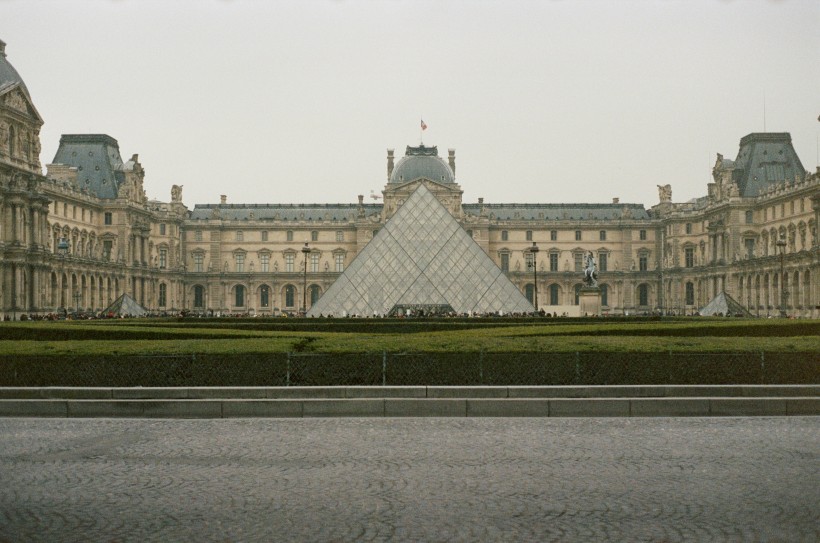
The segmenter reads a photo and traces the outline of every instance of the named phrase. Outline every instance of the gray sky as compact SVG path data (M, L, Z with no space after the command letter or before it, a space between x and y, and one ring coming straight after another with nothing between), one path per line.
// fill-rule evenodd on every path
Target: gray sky
M219 194L228 194L228 203L350 203L386 184L386 148L402 156L406 145L419 144L421 116L428 125L423 143L456 150L457 177L467 202L604 202L620 196L622 202L657 203L657 185L671 183L675 202L705 194L716 152L735 158L741 136L764 130L764 95L766 131L789 131L805 168L813 172L817 164L820 104L820 2L813 0L768 1L420 1L290 1L0 0L0 39L6 42L8 59L21 75L46 123L41 132L43 165L51 162L63 133L105 133L117 139L124 159L137 152L145 169L148 198L169 199L170 184L183 184L185 204L219 202Z

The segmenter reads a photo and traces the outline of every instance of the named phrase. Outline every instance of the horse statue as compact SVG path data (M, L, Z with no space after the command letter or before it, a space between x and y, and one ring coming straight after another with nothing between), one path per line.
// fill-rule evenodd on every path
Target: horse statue
M598 279L597 267L594 256L593 256L592 252L588 252L585 257L584 278L584 284L588 287L597 287L597 277Z

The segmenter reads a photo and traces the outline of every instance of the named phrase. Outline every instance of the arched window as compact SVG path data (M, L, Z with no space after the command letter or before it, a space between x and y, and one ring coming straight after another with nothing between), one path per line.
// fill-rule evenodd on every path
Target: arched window
M310 303L312 307L319 299L320 295L320 287L317 285L312 285L309 289Z
M532 304L534 304L534 288L533 284L527 284L525 287L525 295L528 301Z
M582 285L577 283L574 287L574 305L579 305L580 291L582 287Z
M285 306L290 308L294 307L295 303L295 287L291 285L287 285L285 288Z
M559 305L559 287L556 283L549 286L550 305Z
M265 308L269 307L269 300L270 290L268 286L264 285L260 289L260 307Z
M167 285L164 283L160 283L159 287L158 306L161 307L166 307L167 303Z
M640 284L638 287L638 306L649 306L649 299L648 284Z
M236 285L235 290L235 307L243 307L245 304L245 290L244 286L240 285Z
M687 282L685 285L685 305L695 305L695 293L694 284L691 282Z
M200 285L196 285L194 288L194 302L193 306L196 308L204 308L204 287Z
M608 285L603 284L605 285L600 285L600 289L601 303L602 306L609 306L608 301Z

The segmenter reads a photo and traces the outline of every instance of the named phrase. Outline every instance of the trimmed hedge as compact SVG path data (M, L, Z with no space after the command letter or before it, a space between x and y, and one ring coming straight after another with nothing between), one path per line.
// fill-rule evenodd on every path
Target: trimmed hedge
M653 384L820 384L820 368L817 357L801 353L591 353L421 353L387 353L324 354L318 353L286 353L228 355L51 357L47 356L0 357L0 386L31 387L55 386L72 387L248 386L419 385L628 385Z

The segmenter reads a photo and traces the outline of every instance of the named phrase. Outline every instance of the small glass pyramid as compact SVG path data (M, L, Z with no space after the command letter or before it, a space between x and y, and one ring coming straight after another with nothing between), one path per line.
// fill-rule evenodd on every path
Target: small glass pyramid
M533 306L427 188L422 183L308 312L308 316L379 316L413 313L436 314L454 312L458 314L529 313L534 310Z

